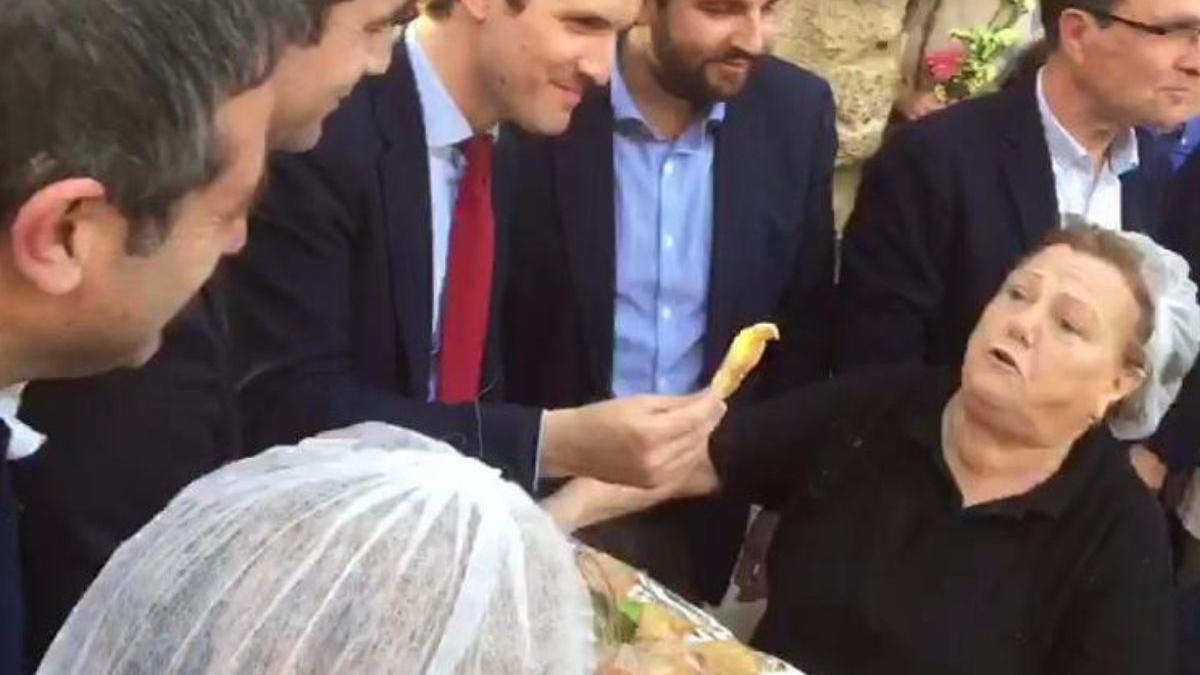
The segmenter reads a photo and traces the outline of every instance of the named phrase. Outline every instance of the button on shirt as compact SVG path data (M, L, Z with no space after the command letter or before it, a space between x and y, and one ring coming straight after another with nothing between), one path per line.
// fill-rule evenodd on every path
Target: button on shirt
M1099 170L1086 150L1059 121L1050 108L1044 94L1044 68L1037 76L1037 97L1040 114L1053 169L1059 213L1063 216L1073 214L1090 223L1112 230L1120 230L1122 226L1122 187L1120 176L1138 167L1139 155L1136 134L1131 128L1118 135L1109 149L1108 157Z
M410 29L405 32L405 43L413 70L421 106L429 158L429 176L432 231L433 287L429 400L436 398L442 303L447 268L450 234L459 185L466 170L465 156L459 145L475 135L471 125L447 91L419 42L416 30Z
M703 363L703 340L706 328L713 221L713 166L715 150L714 132L724 117L725 103L715 103L706 115L673 140L657 136L638 109L619 70L615 68L612 76L611 95L615 122L614 149L616 233L616 289L614 322L613 395L620 396L649 393L682 394L698 390Z

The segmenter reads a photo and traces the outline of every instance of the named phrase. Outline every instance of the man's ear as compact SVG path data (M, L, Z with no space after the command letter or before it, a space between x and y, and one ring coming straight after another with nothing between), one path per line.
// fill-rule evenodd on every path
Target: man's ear
M1082 52L1085 40L1096 29L1097 25L1095 18L1089 15L1085 11L1073 8L1068 8L1062 12L1059 18L1059 34L1060 50L1073 61L1078 62L1082 60Z
M19 209L10 227L10 242L14 265L19 274L42 291L54 295L65 295L76 289L82 280L82 254L78 223L78 209L86 203L105 200L105 189L98 181L88 178L71 178L55 182L37 190Z

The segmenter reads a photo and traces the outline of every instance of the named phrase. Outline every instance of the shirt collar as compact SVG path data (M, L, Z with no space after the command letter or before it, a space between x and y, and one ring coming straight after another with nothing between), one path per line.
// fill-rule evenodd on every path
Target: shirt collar
M651 127L644 118L623 77L619 54L614 60L614 65L611 77L611 101L615 122L635 122L641 125L645 130L650 131ZM726 112L726 103L721 100L710 105L705 121L707 126L718 125L724 120Z
M440 149L452 147L475 136L472 128L465 116L449 94L428 58L417 36L417 30L411 28L405 31L405 45L411 62L421 106L427 145L429 149Z
M19 411L21 396L26 383L20 383L10 387L0 390L0 422L6 426L9 433L7 447L0 447L0 461L20 459L31 455L38 451L45 442L45 436L34 430L20 420L17 416Z
M1100 458L1115 446L1101 426L1088 432L1075 443L1060 469L1045 481L1026 493L970 508L965 513L970 516L996 516L1021 520L1031 513L1053 518L1059 518L1082 492L1094 474ZM934 378L912 398L908 414L903 416L902 433L919 446L933 464L934 468L947 482L948 488L957 494L957 488L945 458L942 443L942 415L946 405L959 387L960 378L946 371L938 378Z
M1074 168L1091 172L1094 166L1092 159L1085 149L1060 122L1049 105L1044 93L1044 67L1037 73L1036 84L1037 102L1042 123L1051 157ZM1130 128L1115 138L1109 152L1108 167L1115 175L1119 176L1138 167L1140 163L1136 132Z

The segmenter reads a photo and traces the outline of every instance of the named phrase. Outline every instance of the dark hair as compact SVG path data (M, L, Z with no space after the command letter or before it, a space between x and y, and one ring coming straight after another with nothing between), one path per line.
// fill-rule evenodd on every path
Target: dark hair
M438 19L443 19L449 16L452 10L456 0L421 0L421 7L422 11L431 17ZM513 12L520 12L527 6L527 0L506 0L509 7Z
M1133 296L1138 307L1139 313L1134 332L1126 346L1124 358L1128 366L1145 367L1145 346L1151 337L1154 327L1155 305L1141 272L1142 255L1119 234L1084 222L1076 217L1068 217L1062 228L1050 232L1036 253L1056 245L1065 245L1078 252L1090 255L1108 263L1120 272Z
M95 178L105 186L107 198L130 222L129 250L137 253L151 250L168 235L173 208L184 194L211 181L224 163L224 150L215 130L215 111L224 100L264 82L285 45L306 41L312 30L311 7L319 0L7 0L0 16L0 198L0 227L7 228L20 205L35 191L55 181L74 176Z
M1064 10L1071 8L1086 10L1091 9L1109 13L1122 0L1041 0L1041 20L1046 36L1046 41L1051 51L1057 48L1060 40L1059 27L1059 20ZM1109 21L1103 18L1099 18L1100 25L1107 25Z
M308 12L309 29L308 31L307 40L310 44L315 43L319 40L325 28L325 23L328 15L333 6L337 4L349 0L303 0Z

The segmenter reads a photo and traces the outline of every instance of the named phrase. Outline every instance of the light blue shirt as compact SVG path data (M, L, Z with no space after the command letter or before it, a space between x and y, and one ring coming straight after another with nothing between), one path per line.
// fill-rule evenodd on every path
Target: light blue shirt
M643 118L617 66L612 74L611 95L615 123L614 148L616 240L616 276L614 325L613 394L617 396L652 393L683 394L699 390L703 365L713 230L713 168L715 149L714 131L724 118L725 104L720 102L676 139L659 138Z
M432 312L429 399L434 400L437 394L441 309L448 258L449 241L454 209L460 184L466 169L465 157L459 145L474 135L471 125L447 91L417 38L417 30L411 28L405 32L405 44L413 70L422 112L428 155L431 214L432 219Z

